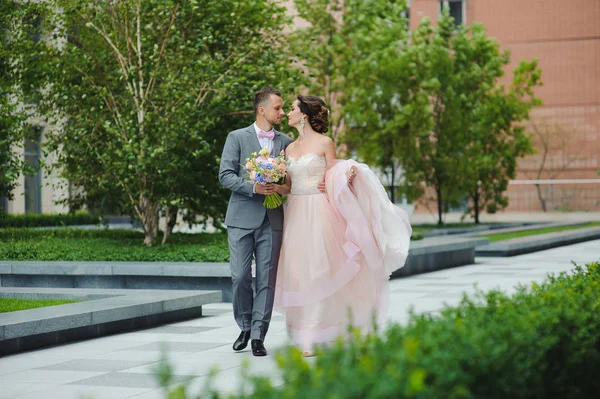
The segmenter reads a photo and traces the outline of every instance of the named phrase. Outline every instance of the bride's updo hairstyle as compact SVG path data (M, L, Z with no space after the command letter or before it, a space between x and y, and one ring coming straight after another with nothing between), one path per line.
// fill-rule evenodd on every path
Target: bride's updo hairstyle
M319 133L323 134L328 132L329 120L329 111L326 106L324 101L320 98L315 96L306 96L300 95L296 98L299 102L299 107L302 113L308 115L308 121L313 130Z

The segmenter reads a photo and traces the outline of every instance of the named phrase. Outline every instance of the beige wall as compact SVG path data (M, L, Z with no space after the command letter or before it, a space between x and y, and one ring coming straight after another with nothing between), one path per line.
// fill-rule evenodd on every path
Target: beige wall
M41 172L41 213L64 213L68 212L68 207L56 204L56 202L68 195L68 182L64 179L59 178L54 170L49 176L43 169ZM14 199L8 202L8 213L15 214L24 214L26 209L24 190L25 177L21 175L18 180L18 185L14 191ZM17 150L24 157L22 148ZM52 161L51 157L46 161Z

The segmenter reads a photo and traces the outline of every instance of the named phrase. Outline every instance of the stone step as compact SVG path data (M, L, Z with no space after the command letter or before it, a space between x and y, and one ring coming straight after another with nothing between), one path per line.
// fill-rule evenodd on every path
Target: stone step
M198 317L202 316L202 305L221 302L222 294L218 291L107 289L32 288L28 287L18 287L10 288L2 287L0 291L0 297L5 298L34 299L75 299L83 302L4 313L0 313L0 355L61 343L105 335Z

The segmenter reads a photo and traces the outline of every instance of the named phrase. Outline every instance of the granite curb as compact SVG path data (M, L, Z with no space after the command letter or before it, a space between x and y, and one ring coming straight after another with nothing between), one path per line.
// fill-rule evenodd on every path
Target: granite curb
M487 245L477 247L476 252L476 256L489 257L506 257L530 253L553 248L594 240L600 238L600 227L592 227L567 231L535 235L491 243Z
M441 228L433 227L433 230L420 233L423 237L427 238L445 236L461 235L468 236L474 234L485 234L493 231L516 228L523 228L527 229L532 227L541 228L547 227L550 223L548 222L516 222L512 223L486 224L467 227L459 227Z
M4 313L0 313L0 355L2 355L54 344L109 334L202 316L202 305L222 302L222 292L214 291L160 290L129 290L77 289L53 288L0 288L0 297L28 299L78 299L82 302Z
M55 261L0 261L0 286L7 287L60 287L83 288L184 289L220 290L223 294L223 300L229 303L232 299L230 270L228 263L219 263L149 262L117 262ZM406 265L391 277L397 277L460 266L474 263L475 247L487 244L489 240L485 238L452 236L442 236L411 241L409 255Z
M582 222L555 222L542 224L508 228L504 229L498 229L487 231L480 231L462 235L464 236L469 237L478 237L517 232L526 231L533 231L551 228L564 227L571 227L582 226L587 224L590 222Z

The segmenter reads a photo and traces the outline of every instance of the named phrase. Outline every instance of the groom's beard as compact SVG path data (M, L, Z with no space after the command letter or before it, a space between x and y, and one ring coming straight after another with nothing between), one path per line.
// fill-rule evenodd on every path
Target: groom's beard
M269 124L274 127L277 126L279 126L281 124L282 118L278 118L280 119L270 120L272 119L266 119Z

